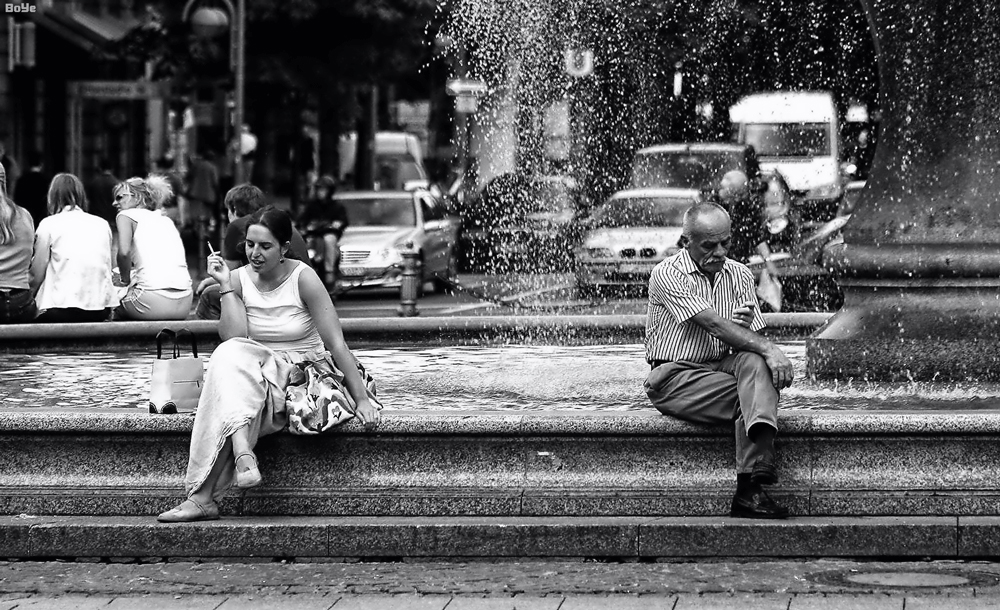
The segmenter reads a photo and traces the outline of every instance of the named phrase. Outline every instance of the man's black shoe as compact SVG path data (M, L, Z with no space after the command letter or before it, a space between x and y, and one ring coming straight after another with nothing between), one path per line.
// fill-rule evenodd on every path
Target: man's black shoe
M773 453L767 453L758 458L754 463L751 474L751 482L757 485L773 485L778 482L776 462Z
M784 519L789 516L788 511L773 501L765 491L759 487L751 491L737 492L734 496L731 507L730 517L765 519Z

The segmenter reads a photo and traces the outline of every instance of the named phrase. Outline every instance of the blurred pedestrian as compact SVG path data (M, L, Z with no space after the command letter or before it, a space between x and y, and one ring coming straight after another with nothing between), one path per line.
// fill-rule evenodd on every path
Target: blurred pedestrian
M189 221L199 226L199 240L203 241L208 236L206 232L207 225L216 219L216 209L220 186L220 178L218 169L214 162L214 153L204 148L201 153L192 158L187 175L186 196L190 204L190 212Z
M257 153L258 141L257 137L253 134L248 124L243 124L241 132L238 141L239 153L243 166L243 182L253 182L253 173Z
M115 221L116 211L113 205L113 192L115 187L120 181L113 173L110 160L102 156L98 161L96 174L87 183L86 191L91 213L106 220L113 231L116 231Z
M4 194L11 196L14 192L21 174L20 166L8 153L5 139L0 139L0 164L3 168L6 176L6 189Z
M266 195L257 187L245 182L230 189L225 196L224 205L227 211L229 222L226 230L220 255L229 269L234 270L249 263L245 247L246 229L252 215L267 205ZM195 313L196 317L202 319L221 319L221 297L218 284L213 277L209 276L202 281L195 290L198 300ZM300 232L293 228L290 242L289 257L308 263L309 258L306 244Z
M53 178L48 193L48 216L37 226L30 275L30 284L40 314L36 322L96 322L108 320L111 306L116 303L112 279L112 231L105 220L89 213L89 205L82 182L74 174L60 173Z
M763 195L765 234L765 243L769 253L788 253L801 241L801 218L799 212L792 207L792 195L787 183L781 174L775 171L765 175L766 190Z
M735 424L737 485L729 514L734 517L783 519L788 516L787 510L773 501L762 487L778 482L774 444L777 431L777 410L779 391L791 385L794 372L790 361L777 345L757 333L766 326L756 299L753 273L744 265L726 257L732 228L728 212L713 202L696 203L683 216L682 250L656 265L649 280L646 340L646 356L651 368L643 386L652 403L661 413L698 424Z
M228 146L224 146L219 154L215 155L214 159L219 178L217 191L220 197L235 185L235 171L236 159L239 157L237 140L235 138ZM218 215L217 222L224 216L224 212Z
M163 213L162 205L174 195L168 180L163 176L153 174L145 178L133 177L119 184L115 190L115 207L120 210L116 218L118 229L117 260L121 283L127 287L114 313L116 318L143 320L184 320L191 311L192 297L191 280L180 235L172 220Z
M728 256L737 261L746 264L757 251L760 244L766 241L763 222L764 214L763 205L760 197L752 191L747 175L740 170L731 170L723 175L718 188L716 203L722 206L730 215L732 226L732 239Z
M29 211L36 227L48 215L47 208L47 193L51 179L43 171L43 156L38 150L28 152L27 159L28 169L19 180L13 197L15 202Z
M729 250L729 257L744 264L752 263L751 258L756 255L762 259L764 266L759 273L757 296L761 298L771 311L780 311L782 306L782 287L778 277L778 271L771 258L771 253L768 246L768 233L765 222L766 214L763 199L756 188L752 188L746 174L740 170L731 170L722 177L717 195L717 202L725 208L730 215L732 223L732 240Z
M35 230L31 215L27 209L17 205L8 197L0 191L0 323L32 322L38 312L30 288L30 268ZM1 165L0 172L4 172Z
M332 176L324 175L314 185L314 197L307 201L304 209L297 222L304 232L316 253L315 257L319 260L314 266L327 288L334 289L339 273L340 252L339 243L349 223L346 209L335 197L337 182Z
M174 159L165 156L158 159L156 163L156 173L166 179L169 184L171 193L168 199L160 206L165 214L172 220L177 228L180 229L185 225L185 219L183 216L184 208L180 202L184 188L183 180L178 172L174 168Z

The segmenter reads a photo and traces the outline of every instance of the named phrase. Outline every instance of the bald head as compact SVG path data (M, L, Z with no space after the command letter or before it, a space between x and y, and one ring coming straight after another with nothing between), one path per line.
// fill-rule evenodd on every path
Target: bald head
M723 223L728 227L730 223L730 217L725 208L713 202L700 202L690 207L684 214L682 234L690 240L696 234L718 230Z
M747 195L749 188L748 176L740 170L731 170L724 174L720 182L719 191L719 198L724 202L729 202Z

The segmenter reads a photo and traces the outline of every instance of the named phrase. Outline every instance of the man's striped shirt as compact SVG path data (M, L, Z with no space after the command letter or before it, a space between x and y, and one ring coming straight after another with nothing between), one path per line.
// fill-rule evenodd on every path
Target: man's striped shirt
M751 330L758 331L766 326L756 297L755 282L752 272L743 264L727 259L721 271L716 274L714 288L707 276L700 271L685 249L665 259L654 268L649 283L646 334L646 353L648 361L682 361L705 362L717 360L731 352L730 347L710 334L690 319L708 308L714 309L721 317L732 320L733 309L748 300L754 303Z

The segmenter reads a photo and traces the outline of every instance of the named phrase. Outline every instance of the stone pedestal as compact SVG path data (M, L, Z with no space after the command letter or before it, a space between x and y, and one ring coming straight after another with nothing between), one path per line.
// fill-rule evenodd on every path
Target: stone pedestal
M1000 371L994 358L1000 351L1000 99L1000 10L995 1L979 2L975 0L862 0L871 24L880 66L883 121L871 177L844 232L845 246L828 253L824 261L840 275L846 292L844 308L807 342L810 374L822 378L863 377L888 380L999 379Z

